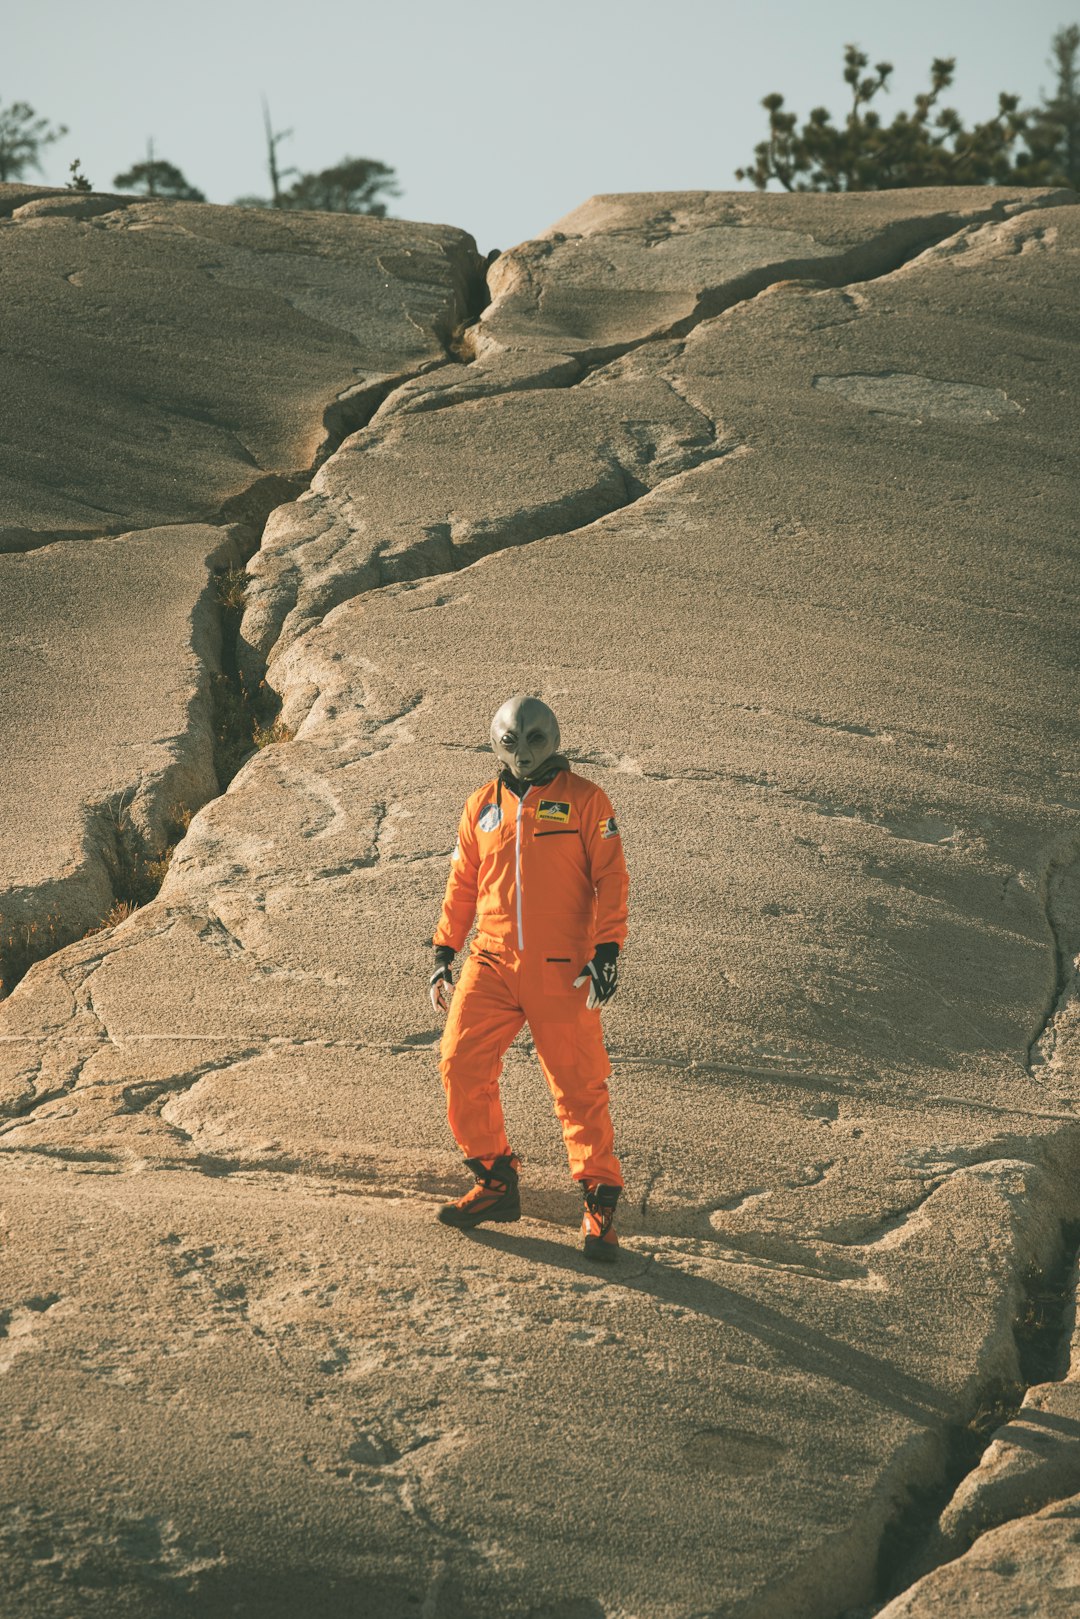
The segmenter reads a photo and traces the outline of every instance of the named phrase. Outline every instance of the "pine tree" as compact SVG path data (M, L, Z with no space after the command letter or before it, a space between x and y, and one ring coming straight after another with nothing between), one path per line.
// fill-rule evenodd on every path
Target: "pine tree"
M39 116L29 104L24 102L14 102L7 105L0 103L0 182L10 182L22 179L27 169L41 170L40 154L42 149L68 133L66 126L51 127L47 119Z
M1024 140L1029 151L1018 154L1017 166L1027 185L1064 185L1080 190L1080 25L1073 24L1058 31L1051 41L1052 61L1057 77L1055 92L1037 107L1028 110Z
M338 164L316 173L301 174L283 197L283 204L286 208L362 214L386 217L386 203L381 200L380 192L392 196L399 194L394 169L377 160L346 156Z
M377 160L345 156L338 164L317 172L299 173L291 186L284 190L279 185L274 199L270 199L247 194L235 200L234 206L266 209L275 207L287 211L305 210L323 212L362 214L385 218L388 204L382 198L400 195L395 169ZM280 172L276 177L278 183L283 176Z
M869 59L855 44L845 46L843 77L853 95L846 121L837 127L826 107L814 107L800 130L796 114L785 111L783 96L774 92L761 102L769 115L769 136L756 146L753 165L736 170L737 179L749 179L761 191L775 178L787 191L862 191L903 187L1006 183L1015 178L1011 150L1026 126L1017 95L1001 93L996 116L966 129L956 109L938 104L955 73L955 58L935 58L931 66L930 89L916 97L913 112L899 112L890 124L885 125L871 103L887 87L894 66L882 60L867 74Z
M165 160L155 158L151 141L146 160L135 164L128 170L114 177L114 185L125 191L142 190L146 195L202 202L206 200L203 193L189 184L182 172L176 166Z

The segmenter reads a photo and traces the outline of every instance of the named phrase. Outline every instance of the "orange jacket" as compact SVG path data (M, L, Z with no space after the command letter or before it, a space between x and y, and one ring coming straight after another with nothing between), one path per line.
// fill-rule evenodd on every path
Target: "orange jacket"
M530 786L521 800L496 778L469 796L462 813L440 920L432 942L460 951L476 917L478 946L498 950L505 946L534 958L572 957L577 966L591 957L596 942L623 944L626 934L628 879L620 834L608 796L594 783L566 769L542 786Z

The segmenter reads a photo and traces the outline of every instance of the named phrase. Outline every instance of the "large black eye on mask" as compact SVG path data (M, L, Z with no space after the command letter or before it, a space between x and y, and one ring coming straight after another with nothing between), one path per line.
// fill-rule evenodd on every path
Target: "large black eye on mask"
M557 720L552 710L538 698L516 696L507 700L496 713L491 723L491 743L496 756L515 776L527 778L536 774L550 757L560 749L560 734Z

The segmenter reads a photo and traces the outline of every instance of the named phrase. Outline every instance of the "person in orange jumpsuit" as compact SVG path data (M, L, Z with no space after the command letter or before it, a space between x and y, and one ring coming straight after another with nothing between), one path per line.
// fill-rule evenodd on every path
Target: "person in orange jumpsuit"
M628 878L619 829L610 801L599 786L572 771L560 748L559 724L549 706L532 697L511 697L492 720L491 741L502 771L469 797L461 817L441 916L432 941L436 951L430 989L434 1009L448 1013L442 1040L440 1067L451 1130L476 1181L462 1198L439 1209L440 1221L458 1227L520 1219L519 1162L507 1140L498 1083L505 1051L527 1020L562 1128L571 1174L583 1187L583 1245L590 1258L613 1261L619 1252L613 1217L623 1179L614 1147L607 1083L610 1070L598 1009L616 992L619 950L626 937ZM451 965L476 920L476 934L455 990Z

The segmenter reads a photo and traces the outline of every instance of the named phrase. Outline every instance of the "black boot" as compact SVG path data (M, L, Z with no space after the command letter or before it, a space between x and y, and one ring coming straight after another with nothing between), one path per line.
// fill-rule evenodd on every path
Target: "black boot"
M441 1206L437 1217L442 1223L460 1228L470 1228L487 1221L509 1222L518 1220L521 1216L518 1179L519 1159L512 1154L496 1156L489 1170L483 1159L465 1159L466 1165L477 1176L474 1186L457 1201Z

